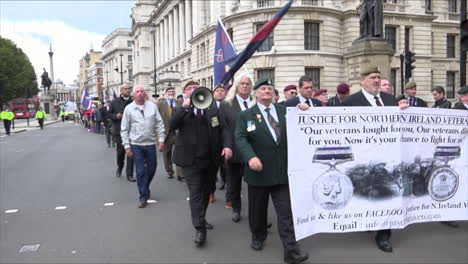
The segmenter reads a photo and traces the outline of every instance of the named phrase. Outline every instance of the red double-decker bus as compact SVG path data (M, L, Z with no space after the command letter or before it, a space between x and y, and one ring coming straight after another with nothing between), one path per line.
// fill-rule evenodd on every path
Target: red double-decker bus
M35 112L35 104L34 99L30 98L14 98L16 99L12 99L10 104L11 106L12 111L15 115L15 119L30 118L34 118Z

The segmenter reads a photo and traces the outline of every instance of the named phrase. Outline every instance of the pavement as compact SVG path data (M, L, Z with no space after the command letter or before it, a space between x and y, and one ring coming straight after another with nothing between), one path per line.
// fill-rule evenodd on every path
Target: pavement
M207 234L207 244L202 248L195 248L193 241L195 231L191 225L186 184L175 179L168 179L163 169L162 156L158 152L158 165L156 175L151 186L152 199L156 201L144 209L137 208L138 197L136 184L127 181L124 174L119 178L115 177L115 149L107 147L103 135L91 133L72 122L57 122L46 127L42 130L34 129L0 138L0 263L283 263L283 252L277 229L276 216L270 202L269 219L273 224L263 251L255 251L249 248L250 236L247 216L246 185L243 186L243 199L242 220L238 223L231 222L231 210L224 208L225 191L215 191L216 202L208 206L207 219L215 227ZM311 258L305 263L468 263L468 222L460 222L460 228L451 228L436 222L411 225L402 230L394 230L392 238L394 253L385 253L376 249L373 232L318 234L300 241L303 250L308 252Z
M36 119L30 119L29 122L29 127L26 119L16 119L15 121L14 119L15 127L11 127L10 132L10 134L14 134L23 132L27 131L40 129L39 125ZM44 122L44 126L50 125L62 121L60 120L45 120ZM0 137L6 136L6 132L2 122L0 122Z

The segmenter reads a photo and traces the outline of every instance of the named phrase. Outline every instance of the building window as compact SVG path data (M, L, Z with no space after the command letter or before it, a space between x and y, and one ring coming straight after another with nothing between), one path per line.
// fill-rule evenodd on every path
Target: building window
M201 64L200 66L202 66L206 65L206 47L205 43L202 43L200 46L200 52L201 52L200 56Z
M128 79L129 81L133 81L133 69L128 69Z
M131 48L133 45L133 41L127 41L127 47Z
M305 70L305 76L307 76L311 78L313 83L314 89L315 90L321 89L320 88L320 68L310 67L306 67Z
M446 97L449 98L454 98L455 96L455 82L456 72L450 71L448 71L446 75Z
M393 68L392 67L391 72L390 80L389 80L392 87L393 92L393 96L394 95L398 94L396 93L397 79L397 70L399 69Z
M390 44L393 49L396 50L396 27L392 26L386 26L385 29L385 37L388 43L389 44Z
M191 60L192 59L188 58L187 65L187 73L190 74L191 70Z
M455 36L453 35L447 35L447 58L455 58Z
M259 80L265 78L270 78L274 86L275 82L275 72L274 68L270 68L272 69L257 69L257 80Z
M227 33L231 41L234 42L233 35L233 28L229 28L231 29L227 29Z
M457 0L447 0L448 2L448 12L453 13L457 13Z
M319 4L319 0L302 0L302 5L307 6L318 6Z
M262 51L270 51L272 47L274 44L274 31L270 33L266 39L258 49L257 51L261 52ZM265 23L257 23L259 24L255 24L256 28L256 32L258 32L262 27Z
M383 0L384 3L397 4L398 2L398 0Z
M181 73L185 72L184 71L184 65L185 67L183 60L181 63Z
M319 50L320 48L320 40L319 23L315 22L305 22L304 25L304 46L305 50Z
M274 0L257 0L257 7L260 8L266 7L270 7L274 6Z
M425 10L430 11L432 10L432 0L425 0Z
M132 63L132 55L128 55L128 63Z

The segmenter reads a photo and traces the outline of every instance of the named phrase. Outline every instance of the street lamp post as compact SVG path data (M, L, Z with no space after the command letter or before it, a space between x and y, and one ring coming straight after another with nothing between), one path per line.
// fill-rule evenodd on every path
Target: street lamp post
M114 70L119 73L120 73L121 77L121 86L123 83L123 72L124 74L123 68L123 64L122 59L123 55L122 53L118 56L120 56L120 72L118 67L117 66Z

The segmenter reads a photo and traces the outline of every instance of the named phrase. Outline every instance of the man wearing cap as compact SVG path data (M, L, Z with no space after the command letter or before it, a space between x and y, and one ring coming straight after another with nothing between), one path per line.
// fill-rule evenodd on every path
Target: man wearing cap
M375 66L366 66L361 68L361 84L362 90L351 95L345 100L343 102L343 106L368 106L372 107L393 106L398 106L396 99L390 94L380 92L380 83L381 79L380 70ZM387 229L388 230L378 230L375 239L378 248L385 252L392 252L393 250L390 240L391 230Z
M343 101L349 96L349 91L350 93L349 86L349 85L345 83L342 83L337 86L336 91L337 92L336 95L328 100L328 106L341 106Z
M464 86L457 92L458 96L459 94L460 102L456 103L453 109L466 110L468 110L468 86Z
M232 144L230 147L233 152L232 158L227 162L227 178L226 207L232 207L232 221L236 223L241 220L241 199L242 179L245 170L241 157L234 140L234 132L235 134L237 120L239 113L248 109L255 103L251 96L252 90L252 80L246 74L234 79L234 87L228 91L228 93L220 108L226 124L228 133Z
M256 105L240 113L236 126L235 137L236 145L242 159L246 163L245 180L248 185L249 222L252 237L251 248L255 250L262 250L264 242L267 237L267 219L268 201L271 196L278 219L278 232L281 238L284 250L284 261L288 263L299 263L308 259L308 254L301 250L295 238L288 183L287 168L286 108L279 104L273 104L273 87L270 79L261 79L256 82L253 88L257 99Z
M432 108L443 108L450 109L451 107L451 102L446 99L445 96L445 91L443 87L441 86L436 86L431 89L431 92L433 96L435 102Z
M322 106L322 104L319 100L312 98L314 92L313 87L313 83L311 78L307 76L302 76L299 80L299 95L284 102L286 107L296 106L300 104L305 104L309 107L315 107Z
M206 230L214 227L207 223L205 216L209 201L210 190L216 180L212 177L217 164L221 163L221 156L228 160L232 154L231 149L221 147L232 145L225 141L230 139L221 133L226 133L225 128L224 119L220 115L218 109L211 107L204 109L198 109L192 103L190 98L192 94L196 89L200 89L198 83L194 81L188 81L184 87L184 101L181 107L176 108L170 120L170 129L174 130L178 129L177 139L175 144L174 161L177 165L182 167L189 193L189 200L192 224L196 230L194 241L197 247L201 247L206 241Z
M220 105L223 101L225 98L226 94L226 90L225 90L223 85L221 84L217 86L216 86L214 90L213 91L213 95L214 99L212 105L212 107L219 110ZM214 176L213 176L216 180L217 182L217 177L218 171L220 172L221 180L222 180L221 187L223 187L219 189L224 189L226 181L226 177L225 168L222 164L217 164L217 168L214 172ZM209 202L212 203L216 201L214 195L214 193L216 189L216 184L213 184L213 185L210 192Z
M283 89L284 97L285 98L283 102L280 103L283 104L288 100L296 97L297 95L297 86L292 84L288 85Z
M175 143L176 139L176 132L169 129L169 122L175 107L179 106L174 98L175 92L174 87L167 87L164 94L164 98L160 98L157 102L157 107L163 121L165 130L166 137L164 143L163 154L165 169L168 175L169 179L174 177L174 172L172 162L172 157L173 147ZM177 179L181 180L179 174Z
M416 96L417 85L416 84L413 80L405 85L405 95L407 96L410 106L415 107L427 107L427 103L423 100L417 97Z
M322 103L322 106L327 106L328 102L328 93L326 89L320 89L314 92L314 98L318 100Z

